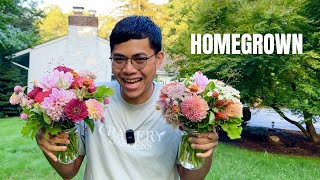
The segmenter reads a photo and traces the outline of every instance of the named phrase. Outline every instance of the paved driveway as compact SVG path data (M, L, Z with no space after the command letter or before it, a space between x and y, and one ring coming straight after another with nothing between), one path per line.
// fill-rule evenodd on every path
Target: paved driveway
M263 108L259 109L257 108L253 109L252 107L251 111L252 115L251 120L247 122L248 126L265 127L271 128L272 126L272 122L274 122L274 128L283 129L295 130L300 131L296 126L290 123L285 120L277 113L271 108ZM282 109L287 117L293 120L298 121L303 120L303 117L300 117L296 115L293 115L290 111L286 109ZM320 122L316 122L318 123L315 123L315 126L317 133L320 133ZM303 126L305 127L304 123Z

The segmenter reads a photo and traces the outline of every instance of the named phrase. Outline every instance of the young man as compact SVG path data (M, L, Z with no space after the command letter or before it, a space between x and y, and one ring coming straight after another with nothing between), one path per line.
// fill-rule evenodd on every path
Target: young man
M140 16L130 16L118 22L112 32L110 38L112 69L116 82L106 84L115 90L115 95L111 98L111 102L106 109L105 117L106 123L96 122L94 134L90 130L86 131L80 125L80 155L75 162L65 165L58 162L54 154L55 151L63 151L67 148L64 146L56 146L55 143L69 143L67 134L60 134L55 137L51 137L47 141L40 130L37 136L37 141L39 146L42 150L50 163L62 177L67 179L76 176L85 155L87 155L87 162L84 179L169 179L203 179L209 171L212 163L212 154L214 149L218 142L216 133L201 134L199 138L190 138L193 148L204 150L204 153L199 153L199 156L205 158L205 163L199 170L188 170L176 163L178 148L180 142L181 132L167 124L159 111L155 109L156 102L159 96L161 85L153 83L156 73L157 68L159 68L164 58L164 54L161 50L162 46L162 40L160 28L151 21L148 17Z

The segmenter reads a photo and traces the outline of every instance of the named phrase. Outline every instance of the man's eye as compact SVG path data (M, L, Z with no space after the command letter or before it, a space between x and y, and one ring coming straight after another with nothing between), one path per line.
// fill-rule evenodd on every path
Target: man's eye
M136 57L135 56L134 61L141 62L145 61L149 58L145 57Z
M122 57L113 57L113 60L118 63L120 63L126 61L126 59Z

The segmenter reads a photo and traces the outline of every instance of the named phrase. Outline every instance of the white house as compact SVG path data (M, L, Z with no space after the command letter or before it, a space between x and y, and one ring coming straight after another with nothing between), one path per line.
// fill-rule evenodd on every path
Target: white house
M24 68L28 70L28 86L32 86L32 82L35 80L39 80L45 73L50 72L58 65L64 65L77 71L86 70L90 71L96 74L97 77L96 82L105 82L111 80L111 63L109 59L110 55L110 45L108 41L98 36L98 18L93 15L87 16L82 15L82 11L75 11L75 14L68 17L68 35L61 37L28 49L13 54L13 63L20 67Z
M77 71L86 70L93 72L97 75L96 83L98 84L112 80L111 61L109 60L110 54L110 42L98 36L98 18L94 16L94 13L88 16L82 15L83 7L74 7L74 15L68 16L68 35L52 40L34 47L16 53L12 55L12 63L24 69L28 70L28 86L32 88L33 82L39 80L46 73L51 72L56 66L63 65L71 68ZM169 64L167 60L168 57L166 53L166 57L161 67L157 71L156 80L167 84L174 77L174 73L168 74L165 70L165 64Z

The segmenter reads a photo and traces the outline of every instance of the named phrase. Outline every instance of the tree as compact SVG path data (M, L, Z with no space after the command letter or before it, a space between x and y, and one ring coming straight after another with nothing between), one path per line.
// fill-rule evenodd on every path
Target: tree
M98 34L99 36L105 39L109 39L109 37L113 28L115 25L117 21L117 18L114 17L110 15L103 15L105 16L100 16L98 17L99 21L99 25Z
M49 6L44 9L45 13L45 17L40 21L39 26L39 34L41 38L40 43L46 42L53 39L66 35L68 31L68 14L64 14L59 6L55 5L50 5L52 6Z
M37 23L42 14L36 8L36 4L32 1L8 0L2 0L0 3L0 117L1 117L7 114L12 115L17 114L18 112L16 107L9 105L9 98L13 90L14 85L18 84L22 85L26 85L27 73L24 69L18 68L10 62L10 55L13 53L31 46L34 45L37 40L37 29L32 25Z
M236 80L234 85L241 91L242 101L252 103L259 101L263 105L272 107L277 112L287 121L297 126L308 138L314 142L320 142L319 136L316 133L313 124L317 119L316 117L320 115L320 73L319 33L314 24L319 24L319 19L312 19L319 16L312 16L313 11L306 11L311 7L316 9L320 8L316 0L312 1L288 0L275 0L271 3L267 0L256 1L242 0L223 0L215 1L205 0L198 4L199 10L193 15L194 22L190 24L188 32L181 34L175 46L178 53L183 54L187 57L179 62L181 75L188 74L200 69L208 76L212 78L219 78L225 80L229 79L229 75L236 71L241 74ZM265 34L269 33L273 34L278 33L302 33L304 36L304 53L301 55L279 55L275 54L267 55L193 55L189 54L190 50L190 36L191 32L216 34L214 33L247 33L251 34L256 33ZM283 107L288 108L304 117L305 129L301 124L286 117L280 108Z

